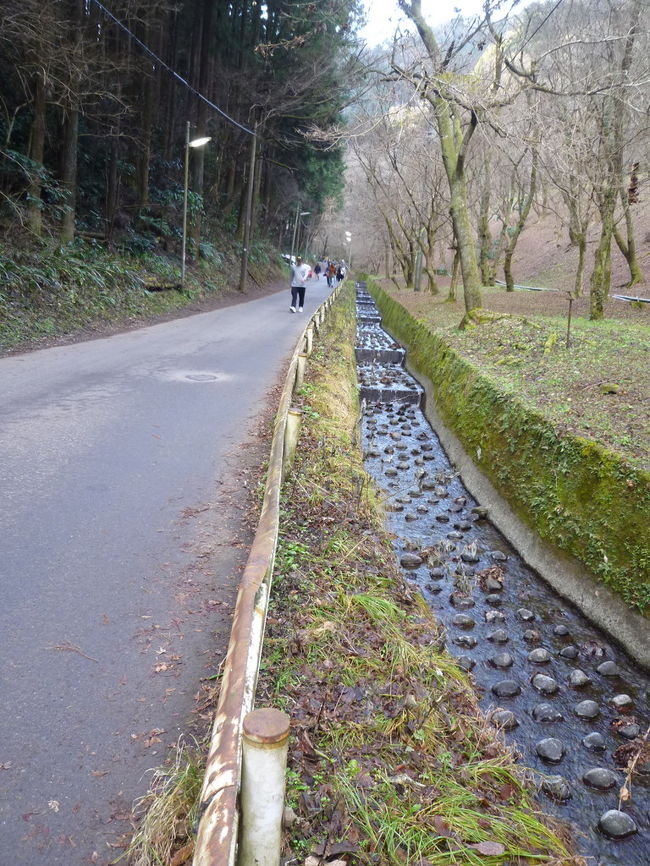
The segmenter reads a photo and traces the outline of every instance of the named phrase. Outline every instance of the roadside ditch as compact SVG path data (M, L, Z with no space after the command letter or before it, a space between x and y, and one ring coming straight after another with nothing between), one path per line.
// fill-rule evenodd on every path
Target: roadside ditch
M297 397L303 416L301 437L291 473L283 487L281 528L256 704L281 707L291 716L284 864L404 864L510 866L530 861L579 866L585 862L571 851L570 832L545 814L534 800L540 778L518 763L517 754L480 712L470 674L445 650L446 634L410 578L398 565L392 538L384 529L384 496L364 470L360 445L368 416L360 416L354 353L355 299L349 286L331 311ZM417 397L416 384L408 388Z
M449 649L461 666L472 673L483 711L521 757L522 763L534 769L544 808L571 824L579 852L600 866L639 866L647 862L647 847L650 836L650 755L648 745L650 678L604 633L598 630L536 574L486 518L488 511L471 497L423 412L423 390L404 368L405 350L384 331L373 299L362 289L358 296L357 356L363 408L362 434L367 470L384 494L387 526L406 579L417 588L446 630Z

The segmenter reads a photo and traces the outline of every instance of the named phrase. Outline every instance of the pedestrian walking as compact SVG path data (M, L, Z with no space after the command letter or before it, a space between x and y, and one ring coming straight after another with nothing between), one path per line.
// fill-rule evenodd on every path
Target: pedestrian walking
M314 275L315 273L317 279L319 279L320 278L321 268L320 262L317 262L314 268Z
M296 260L296 264L291 268L291 300L290 313L296 313L296 307L299 313L303 311L306 283L310 270L309 266L302 259L299 255Z
M336 275L336 267L333 261L329 261L327 269L327 283L330 288L333 286L333 281Z

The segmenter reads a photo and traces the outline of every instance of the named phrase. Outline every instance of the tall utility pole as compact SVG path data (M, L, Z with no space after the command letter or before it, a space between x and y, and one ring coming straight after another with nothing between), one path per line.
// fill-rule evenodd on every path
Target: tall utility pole
M298 202L296 209L292 239L290 254L290 260L289 264L292 265L293 263L295 247L298 225L300 214L300 202Z
M246 204L243 245L239 288L240 292L245 292L247 284L247 274L248 252L251 234L252 208L256 156L257 134L257 124L255 124L252 137L249 174Z

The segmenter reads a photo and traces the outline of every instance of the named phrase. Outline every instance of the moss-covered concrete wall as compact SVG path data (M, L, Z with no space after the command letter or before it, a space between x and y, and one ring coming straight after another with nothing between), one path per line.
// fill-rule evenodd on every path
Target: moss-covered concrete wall
M476 464L518 516L546 542L576 560L632 608L650 616L650 474L629 466L622 458L590 440L560 433L543 417L480 372L439 337L417 322L401 305L373 284L369 287L381 311L385 327L408 348L410 365L432 381L438 412Z

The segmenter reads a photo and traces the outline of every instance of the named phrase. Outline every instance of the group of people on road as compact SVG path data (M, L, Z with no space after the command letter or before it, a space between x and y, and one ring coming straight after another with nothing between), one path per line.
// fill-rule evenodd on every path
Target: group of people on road
M291 267L291 304L290 313L303 312L306 285L308 280L312 275L312 270L309 265L303 261L302 257L298 256L295 262ZM313 269L313 273L319 280L321 273L325 275L329 288L333 287L335 280L337 285L346 277L346 268L345 261L337 262L327 259L321 262L317 262Z

